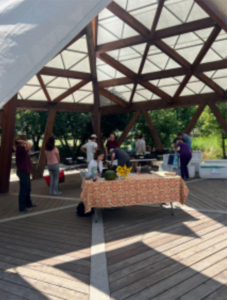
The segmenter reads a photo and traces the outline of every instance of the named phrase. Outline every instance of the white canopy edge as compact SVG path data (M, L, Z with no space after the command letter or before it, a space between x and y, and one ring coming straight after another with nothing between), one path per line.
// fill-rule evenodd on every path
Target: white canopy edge
M110 0L0 0L0 109L10 99L49 61L62 49L105 7L112 1Z

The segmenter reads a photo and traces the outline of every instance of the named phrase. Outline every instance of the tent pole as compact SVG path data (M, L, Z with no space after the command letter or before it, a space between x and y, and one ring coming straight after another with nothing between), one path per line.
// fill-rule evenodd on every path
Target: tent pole
M14 136L15 128L15 122L17 102L17 95L16 95L4 106L2 116L2 132L0 152L0 164L1 168L0 177L0 193L8 193L9 191L10 177L11 165L13 145Z

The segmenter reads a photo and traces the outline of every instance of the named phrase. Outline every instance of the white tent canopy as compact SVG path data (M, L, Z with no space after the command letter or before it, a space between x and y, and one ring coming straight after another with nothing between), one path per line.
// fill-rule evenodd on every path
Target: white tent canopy
M18 0L0 0L0 92L0 108L49 61L83 29L101 10L111 2L111 0Z

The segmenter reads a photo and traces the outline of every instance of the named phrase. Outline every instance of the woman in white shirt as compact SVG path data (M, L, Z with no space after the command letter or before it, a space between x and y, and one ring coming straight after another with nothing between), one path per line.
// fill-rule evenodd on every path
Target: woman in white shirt
M98 173L102 174L103 168L104 151L100 149L97 149L94 155L94 159L90 161L90 162L88 166L88 176L92 177L92 171L93 169L97 170Z

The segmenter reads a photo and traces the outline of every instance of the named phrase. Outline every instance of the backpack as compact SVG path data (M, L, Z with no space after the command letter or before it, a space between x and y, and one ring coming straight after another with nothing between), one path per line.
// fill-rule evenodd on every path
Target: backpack
M80 217L84 217L91 216L93 212L93 208L91 211L91 212L85 214L85 207L83 202L80 202L77 207L76 210L77 215Z

